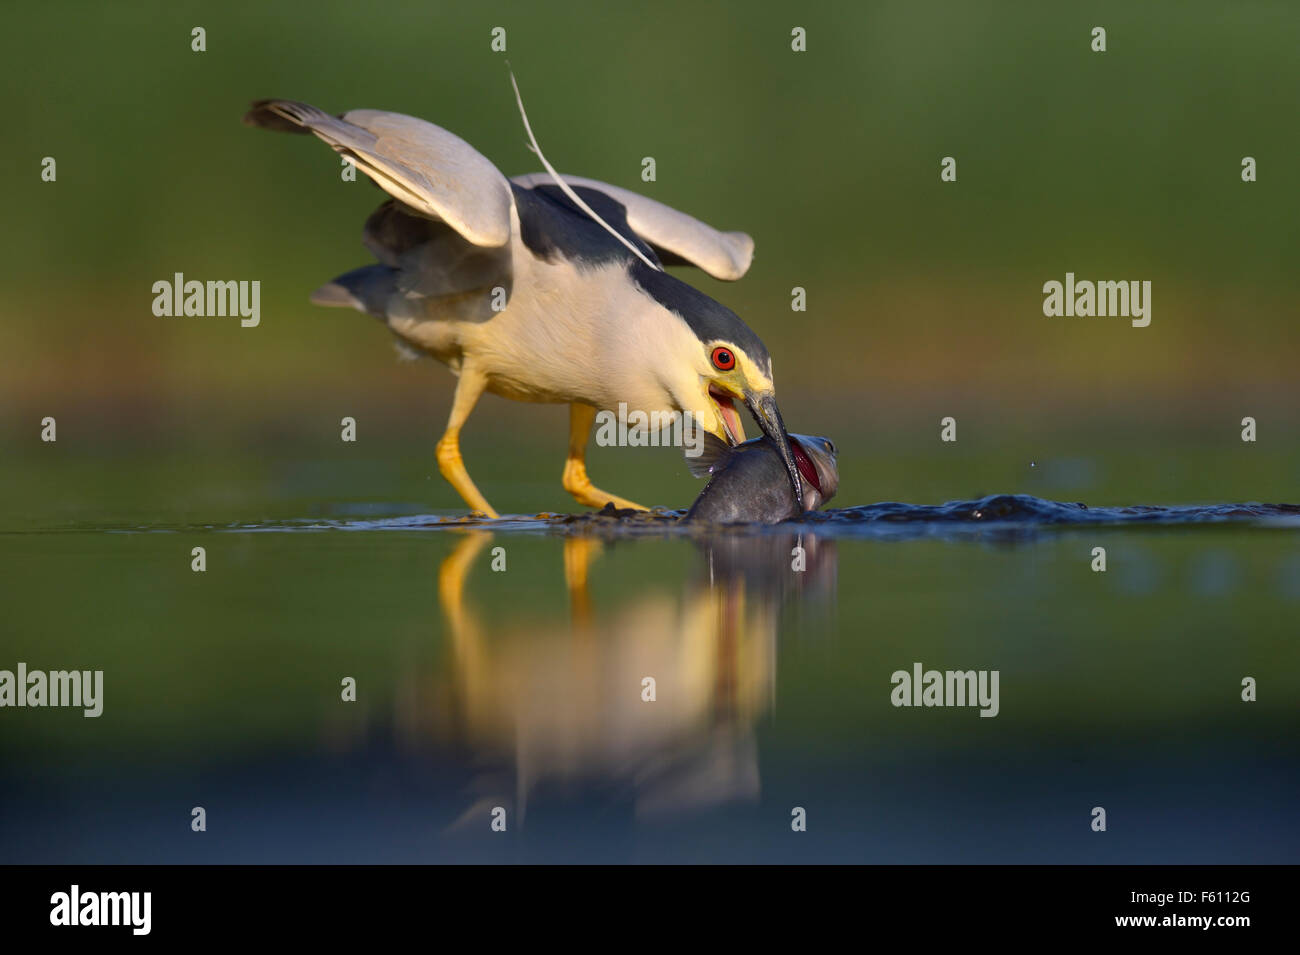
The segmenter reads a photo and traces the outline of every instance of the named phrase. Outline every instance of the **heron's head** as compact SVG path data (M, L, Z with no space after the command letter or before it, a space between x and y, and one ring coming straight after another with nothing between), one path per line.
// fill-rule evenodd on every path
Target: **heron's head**
M686 325L661 339L655 363L678 409L691 412L700 427L732 446L746 440L739 406L747 407L763 433L773 441L785 462L796 498L802 505L802 488L795 457L776 401L771 358L762 341L733 311L671 275L634 264L630 273L641 290Z

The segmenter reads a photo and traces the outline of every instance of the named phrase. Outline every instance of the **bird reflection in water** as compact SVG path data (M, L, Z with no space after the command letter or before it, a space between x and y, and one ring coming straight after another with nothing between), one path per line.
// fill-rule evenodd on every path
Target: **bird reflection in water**
M793 601L833 606L836 567L834 541L809 534L724 535L695 540L703 559L677 596L668 588L638 595L611 613L596 610L589 586L589 569L605 546L596 536L565 536L562 555L571 615L567 625L520 612L516 623L486 628L465 592L470 572L490 562L491 531L467 533L439 568L439 594L449 636L450 659L439 695L446 701L440 731L468 749L475 766L483 768L473 783L472 804L452 827L481 825L498 805L505 808L513 826L524 824L530 798L584 796L630 802L638 818L671 815L760 797L756 727L775 704L778 635L783 605ZM654 679L654 702L646 701L646 677Z

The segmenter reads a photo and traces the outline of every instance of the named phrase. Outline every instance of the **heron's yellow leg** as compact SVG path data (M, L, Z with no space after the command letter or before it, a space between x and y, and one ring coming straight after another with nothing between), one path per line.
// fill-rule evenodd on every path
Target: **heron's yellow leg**
M455 489L472 510L492 518L499 516L478 490L465 469L459 446L459 436L461 428L486 386L486 378L467 365L459 377L446 430L436 447L436 454L441 474Z
M596 416L596 408L579 402L570 405L570 433L568 455L563 475L563 486L579 503L590 507L601 508L611 502L616 508L646 510L643 506L595 488L587 474L585 463L585 454L591 428Z

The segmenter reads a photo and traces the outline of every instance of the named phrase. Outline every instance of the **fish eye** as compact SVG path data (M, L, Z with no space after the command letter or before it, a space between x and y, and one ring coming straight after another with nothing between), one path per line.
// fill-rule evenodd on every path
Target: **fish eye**
M711 359L714 366L718 369L724 371L731 371L735 366L735 355L730 349L720 346L714 348L712 352Z
M828 451L832 455L837 455L837 449L835 445L829 438L823 440Z

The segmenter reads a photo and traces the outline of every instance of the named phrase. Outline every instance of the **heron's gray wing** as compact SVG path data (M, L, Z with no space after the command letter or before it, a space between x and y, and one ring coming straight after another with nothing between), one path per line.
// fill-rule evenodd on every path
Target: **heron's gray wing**
M563 179L572 187L585 187L600 191L624 206L629 227L648 244L674 257L694 265L715 278L729 281L741 278L751 265L754 246L753 238L742 232L721 232L686 214L661 203L625 189L590 179L564 174ZM514 177L512 181L526 189L551 184L553 180L548 173L542 172Z
M256 102L244 118L247 124L285 131L311 132L354 163L392 196L416 212L443 221L475 246L502 247L510 240L512 195L508 181L489 161L459 137L431 123L405 115L373 110L354 110L335 118L310 105L286 100L265 100Z
M316 290L311 299L317 305L354 307L382 319L487 321L501 308L493 306L494 297L501 293L507 300L514 281L510 246L486 247L471 243L445 223L433 220L391 198L372 214L366 223L362 241L381 263L351 271Z

